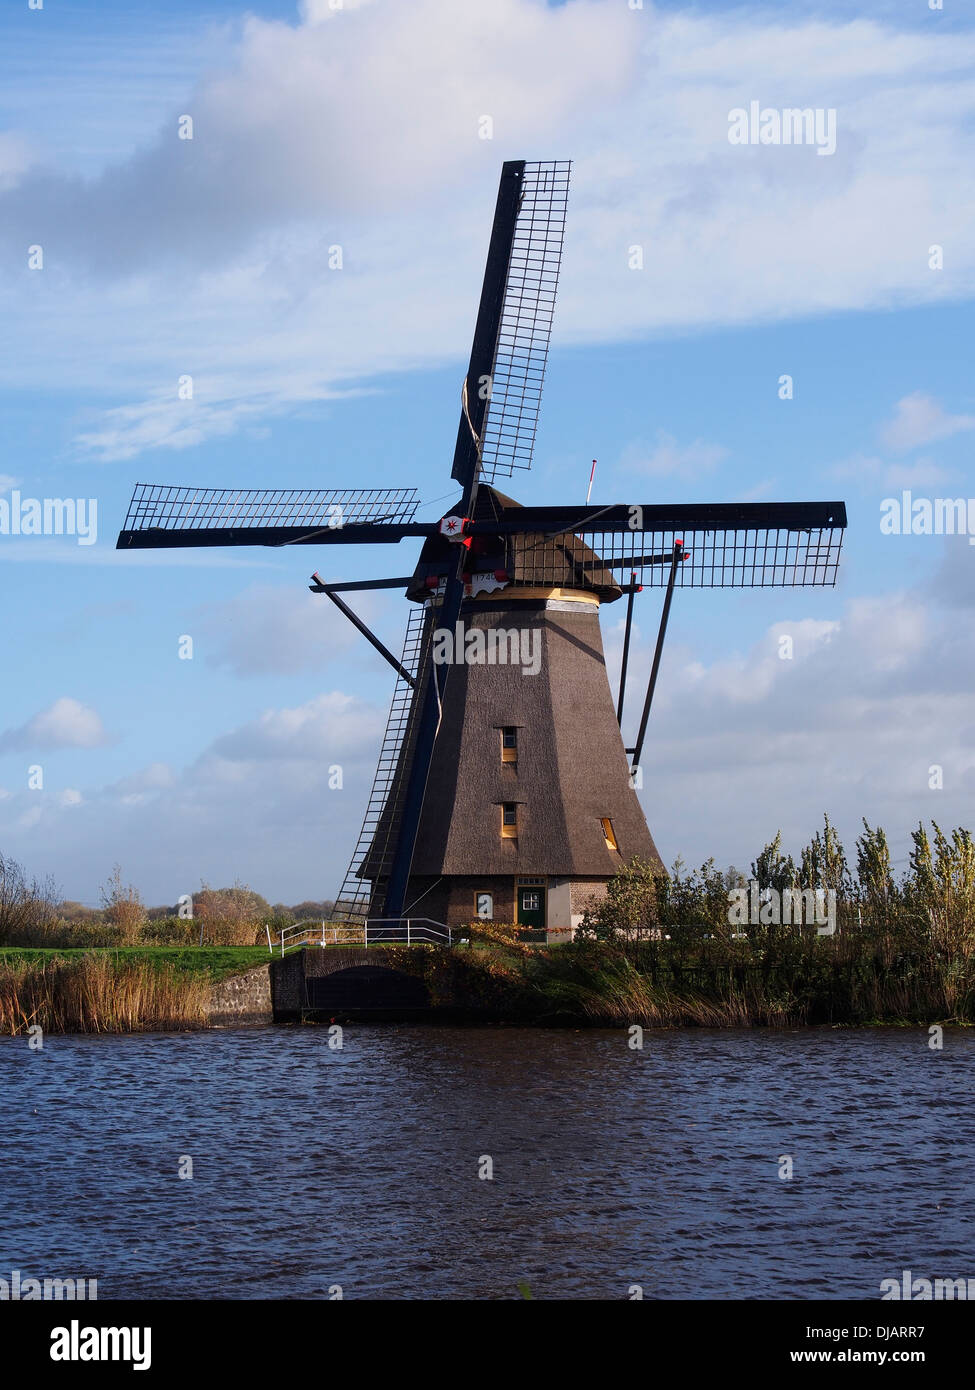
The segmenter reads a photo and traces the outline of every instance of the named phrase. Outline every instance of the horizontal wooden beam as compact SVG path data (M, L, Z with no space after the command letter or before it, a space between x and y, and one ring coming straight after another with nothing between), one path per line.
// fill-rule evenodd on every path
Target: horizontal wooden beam
M529 506L505 509L498 519L469 523L471 534L546 533L573 532L579 534L634 532L677 532L721 531L841 529L848 525L844 502L812 502L687 504L616 504L599 507L580 504L567 506Z
M120 531L116 549L151 549L250 546L264 546L360 544L394 544L408 537L425 537L438 533L438 522L430 523L370 523L350 524L344 527L270 526L187 528L149 528Z
M514 507L505 509L498 518L467 523L467 534L609 534L654 532L711 532L842 529L848 524L844 502L827 502L688 504L617 504L596 508L583 505ZM371 544L394 544L406 538L426 538L439 535L439 521L424 523L355 523L340 527L275 526L213 527L180 529L147 527L119 532L117 549L152 549L204 547Z

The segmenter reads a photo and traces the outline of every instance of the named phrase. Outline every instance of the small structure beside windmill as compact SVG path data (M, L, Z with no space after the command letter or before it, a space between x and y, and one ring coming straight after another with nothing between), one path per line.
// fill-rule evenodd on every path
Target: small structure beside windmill
M577 923L585 904L633 856L660 863L634 788L671 601L680 587L761 587L835 584L846 514L843 502L593 506L587 503L521 506L492 485L531 465L562 254L570 165L564 161L503 166L451 473L461 496L440 520L417 523L415 489L339 490L196 489L137 485L119 549L207 545L367 544L423 538L413 574L344 583L311 583L349 617L396 671L397 681L366 815L335 910L341 918L379 922L391 929L405 918L425 918L455 928L480 917L540 929L566 929ZM646 588L664 589L663 611L636 744L626 750L621 733L634 595ZM344 591L399 588L413 604L401 658L388 651L340 597ZM606 671L599 622L600 606L627 597L622 672L615 706Z

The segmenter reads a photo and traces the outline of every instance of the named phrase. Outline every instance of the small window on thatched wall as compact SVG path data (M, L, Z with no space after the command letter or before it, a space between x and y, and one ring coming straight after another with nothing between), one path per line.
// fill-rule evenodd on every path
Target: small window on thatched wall
M610 818L601 818L601 823L607 847L612 851L619 853L618 845Z
M516 763L518 758L518 731L516 727L508 726L501 729L501 757L502 763Z
M518 808L517 803L502 803L502 815L501 834L503 838L516 838L518 830Z

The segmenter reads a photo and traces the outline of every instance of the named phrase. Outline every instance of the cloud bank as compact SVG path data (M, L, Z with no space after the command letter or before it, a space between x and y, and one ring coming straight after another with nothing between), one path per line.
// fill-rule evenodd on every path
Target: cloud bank
M78 431L78 447L96 459L127 459L150 447L181 449L244 428L297 405L359 388L381 373L464 360L500 164L507 157L573 157L576 162L556 341L566 344L628 340L701 327L964 298L975 290L973 159L975 155L975 38L965 33L900 32L889 23L768 14L634 11L609 0L578 0L554 8L535 0L496 0L490 7L421 0L407 6L377 2L335 10L307 4L296 24L251 18L179 109L159 109L159 138L93 177L60 167L28 166L18 130L0 134L0 255L9 267L0 307L22 350L0 364L0 382L12 390L41 378L59 389L90 390L106 402ZM837 151L821 159L813 148L729 145L728 112L753 100L765 105L837 109ZM923 426L909 407L894 436L911 440ZM194 375L193 401L176 398L179 375ZM27 270L27 247L43 247L44 270ZM944 270L928 268L931 245L943 247ZM192 117L192 139L179 139L182 116Z

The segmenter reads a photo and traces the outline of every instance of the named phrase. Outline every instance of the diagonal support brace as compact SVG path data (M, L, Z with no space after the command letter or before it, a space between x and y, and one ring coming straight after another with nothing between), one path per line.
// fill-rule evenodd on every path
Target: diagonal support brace
M684 551L682 541L675 541L670 570L650 676L638 735L635 747L630 751L633 755L633 766L638 766L646 731L650 710L655 688L674 589L678 565L686 556L688 552Z
M316 573L313 577L314 583L309 586L312 592L324 593L349 620L374 648L397 672L411 687L416 688L416 680L401 664L393 654L342 599L330 587L322 582Z

